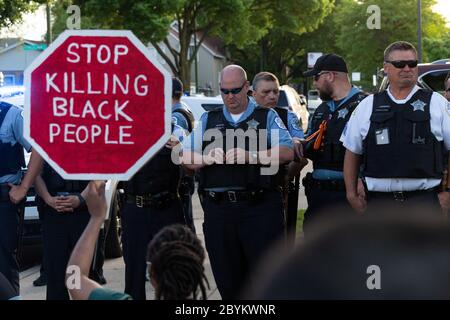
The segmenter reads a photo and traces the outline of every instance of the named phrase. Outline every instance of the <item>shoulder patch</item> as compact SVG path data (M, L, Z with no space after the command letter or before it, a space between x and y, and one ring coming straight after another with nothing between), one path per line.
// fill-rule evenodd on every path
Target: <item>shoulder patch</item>
M275 117L275 122L280 129L286 129L286 128L283 122L282 121L279 117Z
M296 116L294 117L292 117L291 120L290 125L291 125L293 129L300 131L302 131L300 121Z
M178 121L176 117L174 116L172 116L172 123L173 125L177 125L178 123Z

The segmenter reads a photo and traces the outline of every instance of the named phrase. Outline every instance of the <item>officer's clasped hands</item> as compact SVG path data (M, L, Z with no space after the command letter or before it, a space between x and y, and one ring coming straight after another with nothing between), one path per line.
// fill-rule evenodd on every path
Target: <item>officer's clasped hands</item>
M80 206L80 201L78 197L74 195L68 195L66 196L60 196L54 197L55 201L55 207L54 207L57 211L61 213L68 212L72 212L77 208Z
M215 148L215 149L210 150L206 156L204 156L204 160L205 164L209 165L216 164L223 164L225 159L224 158L224 154L223 149L219 148Z

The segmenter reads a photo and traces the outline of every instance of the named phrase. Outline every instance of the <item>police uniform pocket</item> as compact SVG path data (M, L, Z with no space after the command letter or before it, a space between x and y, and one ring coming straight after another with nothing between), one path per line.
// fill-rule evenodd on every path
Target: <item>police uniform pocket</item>
M404 126L404 131L408 140L404 143L409 143L417 145L429 143L430 125L430 115L428 112L418 111L413 111L409 112L403 112Z
M386 112L380 113L375 112L371 116L370 120L372 124L374 130L375 138L375 145L387 145L391 143L391 137L389 137L393 134L390 129L394 126L388 126L388 122L392 120L394 116L394 112Z

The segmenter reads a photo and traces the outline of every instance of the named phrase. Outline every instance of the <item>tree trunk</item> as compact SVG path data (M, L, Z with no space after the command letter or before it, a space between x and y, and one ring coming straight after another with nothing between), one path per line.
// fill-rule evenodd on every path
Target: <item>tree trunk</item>
M191 76L191 66L187 58L187 53L186 55L182 55L180 58L180 79L183 83L184 91L186 91L190 92Z

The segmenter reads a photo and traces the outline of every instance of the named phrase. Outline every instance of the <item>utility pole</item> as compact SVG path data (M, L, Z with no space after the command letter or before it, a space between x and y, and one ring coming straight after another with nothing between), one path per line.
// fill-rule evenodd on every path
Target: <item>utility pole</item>
M46 13L47 27L47 31L46 42L48 46L51 44L52 40L51 20L51 14L50 1L47 1L46 6Z
M418 0L417 4L418 6L417 10L418 12L418 62L421 63L422 63L422 26L421 7L421 0Z
M195 70L195 91L197 95L199 93L198 88L198 61L197 57L198 55L197 46L196 25L196 21L194 18L194 50L195 54L194 58Z

